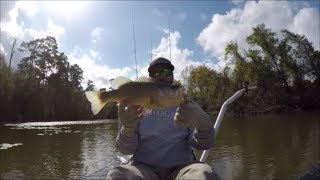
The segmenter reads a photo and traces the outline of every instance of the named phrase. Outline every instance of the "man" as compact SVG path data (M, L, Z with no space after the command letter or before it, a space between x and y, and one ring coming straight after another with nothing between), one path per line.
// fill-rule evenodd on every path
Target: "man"
M189 98L187 98L186 102L176 107L170 107L162 109L154 109L147 115L143 117L142 107L134 106L126 107L126 105L120 103L118 114L120 123L119 130L116 142L116 146L120 153L126 155L133 154L130 164L117 166L109 172L107 179L195 179L217 179L212 167L204 163L196 161L192 152L192 147L201 150L209 149L213 145L214 137L214 130L210 117L202 110L200 106ZM160 57L151 62L148 69L149 75L152 81L156 82L172 84L174 79L173 74L174 67L169 60Z

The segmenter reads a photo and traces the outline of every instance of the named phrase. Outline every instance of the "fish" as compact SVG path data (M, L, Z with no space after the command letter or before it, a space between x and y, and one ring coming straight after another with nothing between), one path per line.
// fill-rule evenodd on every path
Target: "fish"
M94 115L98 114L100 111L107 103L112 102L124 103L127 105L137 105L143 107L146 111L154 109L160 109L181 104L181 103L185 102L185 95L183 89L181 85L152 82L150 78L142 77L135 81L129 79L122 76L120 76L112 80L111 90L107 91L89 91L85 92L86 97L91 104L91 109Z

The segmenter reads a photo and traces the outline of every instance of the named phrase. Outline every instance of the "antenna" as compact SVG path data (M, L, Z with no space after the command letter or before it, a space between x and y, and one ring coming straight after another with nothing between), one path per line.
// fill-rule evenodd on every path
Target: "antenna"
M170 56L169 60L171 61L171 39L170 26L170 20L168 15L168 20L169 34L169 54L170 52L169 58Z
M151 24L150 37L151 40L150 45L150 60L151 62L153 58L152 47L152 26Z
M135 35L135 31L133 17L133 13L132 11L132 15L131 18L132 16L132 21L133 35L133 45L134 53L135 63L136 77L138 79L137 64L136 54L136 50Z

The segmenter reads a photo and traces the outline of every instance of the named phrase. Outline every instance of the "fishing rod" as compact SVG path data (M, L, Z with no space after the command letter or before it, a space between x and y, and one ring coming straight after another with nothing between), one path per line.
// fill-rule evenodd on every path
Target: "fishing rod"
M171 38L170 25L170 20L168 15L168 22L169 36L169 59L171 62Z
M152 40L152 29L150 31L150 63L153 59L153 57L152 46L153 48L152 43L153 45ZM152 25L150 26L152 27Z
M135 29L133 15L133 11L131 15L132 20L132 24L133 38L133 46L134 54L135 64L136 78L138 79L137 63L136 52L136 48L135 33Z
M214 136L215 138L217 134L223 118L226 110L228 106L229 105L235 101L237 99L242 96L242 95L250 90L258 88L256 87L258 86L248 87L248 83L245 83L244 85L245 87L243 89L239 90L232 96L227 100L224 102L219 112L218 116L214 125L214 128L215 132ZM201 156L200 160L201 162L205 162L208 156L209 152L209 150L204 150Z

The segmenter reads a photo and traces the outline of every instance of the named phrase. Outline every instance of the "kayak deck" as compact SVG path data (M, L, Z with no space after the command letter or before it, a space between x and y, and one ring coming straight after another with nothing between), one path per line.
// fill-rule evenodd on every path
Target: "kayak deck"
M83 177L81 178L84 180L98 180L103 179L105 180L109 171L109 168L105 167L106 168L102 168L94 172Z
M298 179L301 180L319 180L320 178L320 161L318 164L314 166L302 176Z
M319 180L320 178L320 163L316 165L312 167L312 168L299 178L299 180ZM99 180L106 179L107 175L109 171L109 168L107 167L105 167L83 177L81 178L84 180Z

